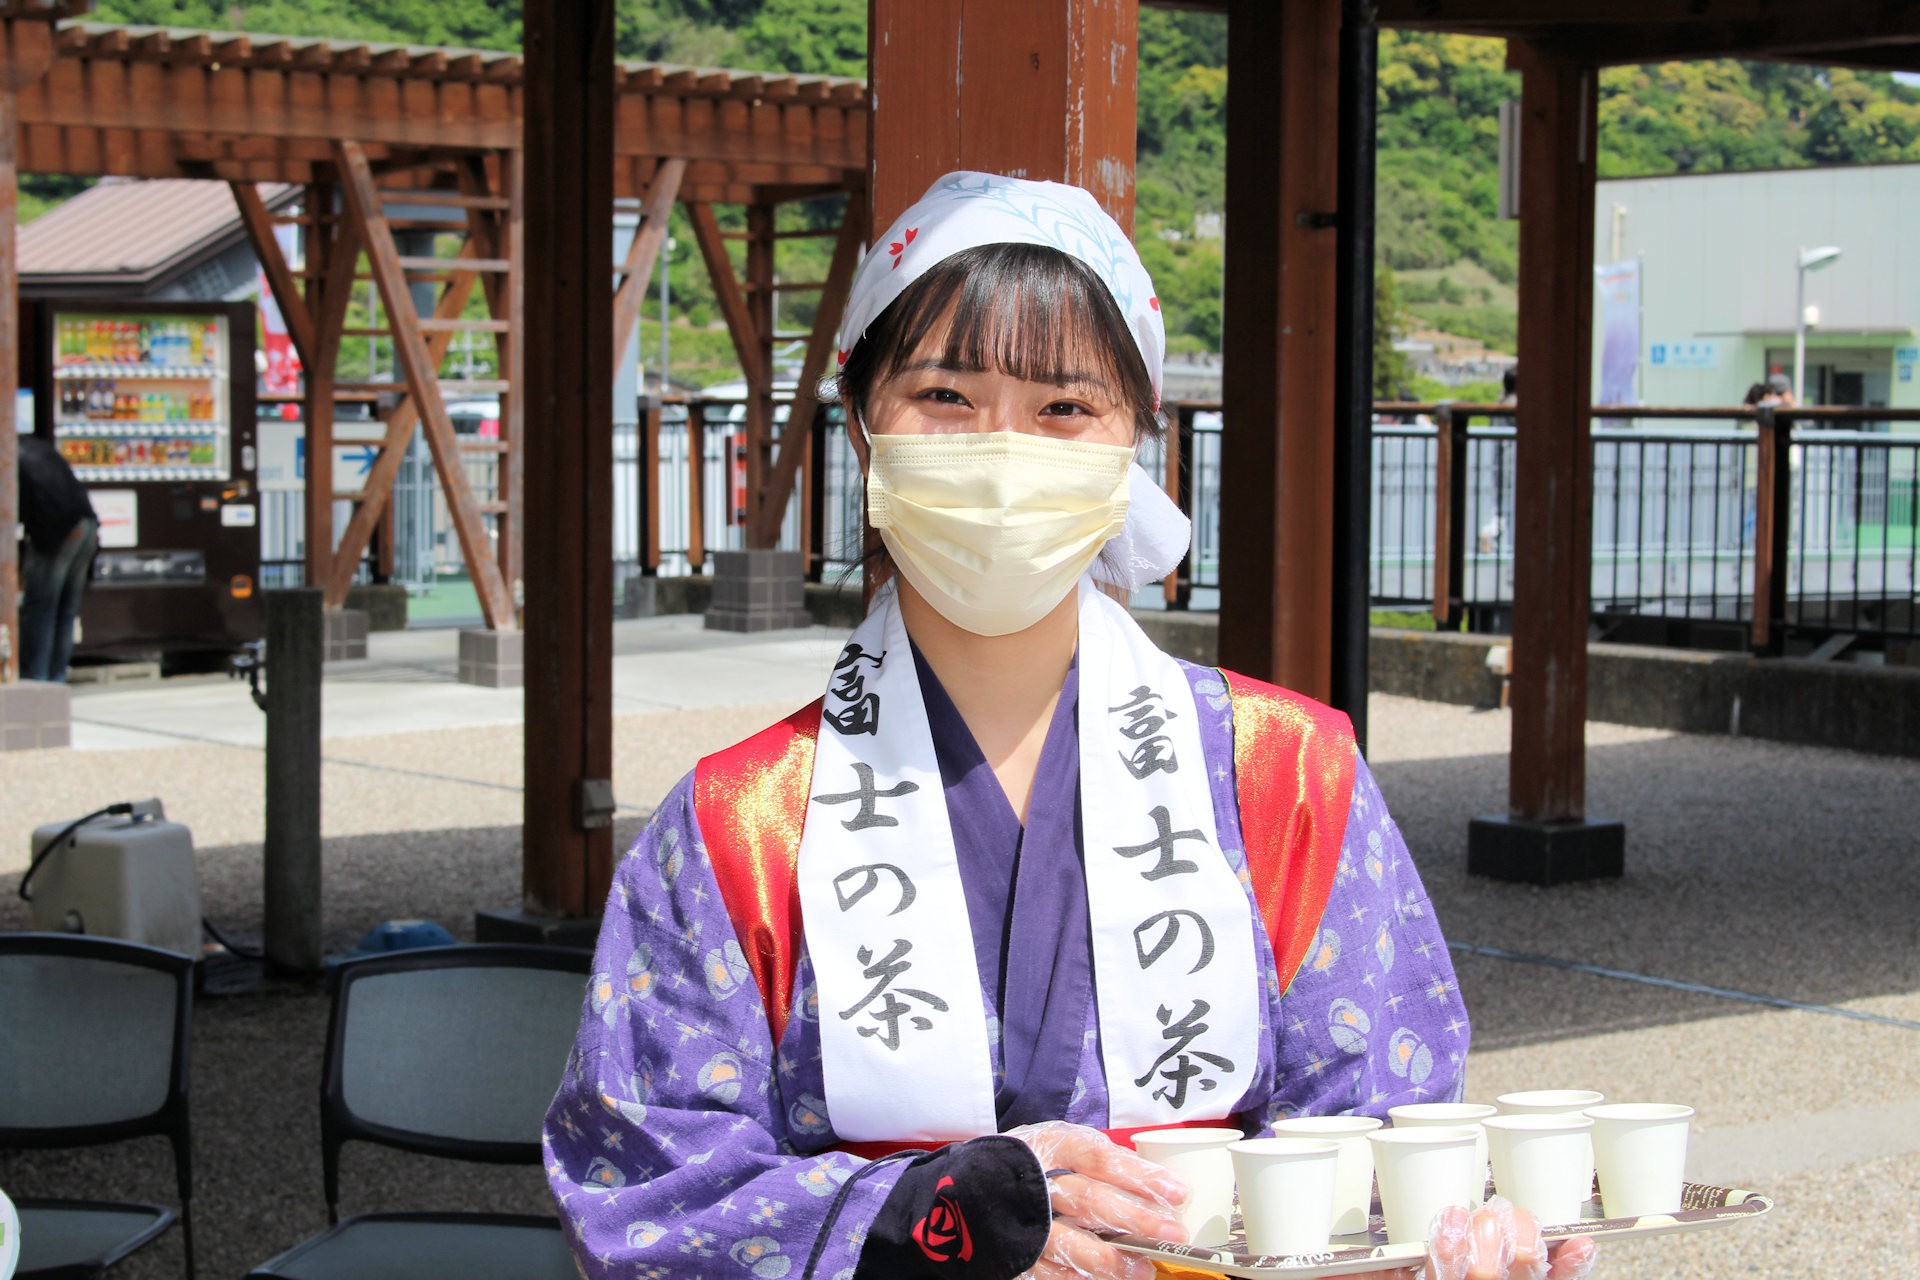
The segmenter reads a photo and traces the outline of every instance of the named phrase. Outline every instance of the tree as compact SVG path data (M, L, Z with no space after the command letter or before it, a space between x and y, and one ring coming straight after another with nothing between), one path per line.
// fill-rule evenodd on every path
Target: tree
M741 29L741 47L754 68L808 74L826 74L861 77L867 74L867 0L766 0L763 9Z
M1376 264L1374 279L1374 303L1372 393L1376 400L1398 399L1405 388L1410 387L1414 377L1412 365L1406 354L1393 345L1410 327L1410 319L1399 306L1393 272L1384 265Z

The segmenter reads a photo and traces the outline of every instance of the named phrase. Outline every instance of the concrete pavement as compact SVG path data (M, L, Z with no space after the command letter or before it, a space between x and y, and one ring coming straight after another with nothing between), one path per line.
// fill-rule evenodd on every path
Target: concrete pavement
M1629 873L1621 882L1543 890L1473 881L1463 874L1466 818L1504 807L1507 714L1376 696L1370 758L1451 940L1462 993L1475 1019L1468 1096L1480 1101L1519 1087L1590 1087L1617 1099L1685 1101L1697 1107L1692 1176L1769 1191L1780 1206L1760 1224L1608 1249L1599 1275L1907 1276L1920 1245L1920 998L1919 762L1597 724L1588 727L1590 810L1627 820ZM518 901L520 767L519 695L455 685L452 633L377 635L371 660L328 668L325 759L326 929L330 948L343 949L380 919L422 915L470 937L473 910ZM156 793L196 831L208 916L239 937L258 936L260 905L260 718L240 685L201 679L75 691L76 750L0 755L0 928L21 927L12 890L31 826L123 798ZM321 1224L315 1089L327 1006L313 993L285 991L201 1002L196 1014L195 1117L203 1275L234 1275ZM824 630L767 638L705 633L693 617L618 624L616 766L620 841L697 756L734 740L817 694L842 637ZM546 1208L538 1172L448 1166L375 1152L349 1151L344 1208ZM163 1153L154 1148L0 1158L0 1187L172 1198ZM115 1272L130 1277L178 1274L178 1245L168 1241Z

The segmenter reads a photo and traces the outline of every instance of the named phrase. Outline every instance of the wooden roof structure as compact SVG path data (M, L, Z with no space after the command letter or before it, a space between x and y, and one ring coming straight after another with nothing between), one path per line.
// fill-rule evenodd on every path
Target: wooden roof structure
M13 170L227 178L256 230L272 224L247 196L259 180L312 183L321 275L297 284L285 263L266 262L279 297L306 295L288 318L323 357L363 255L393 318L408 375L389 426L396 434L420 415L450 496L459 490L454 441L438 425L435 344L464 324L495 333L512 400L538 404L552 431L525 433L503 413L501 449L525 452L528 583L526 898L534 911L578 916L597 910L611 875L610 549L606 535L612 337L637 307L672 197L687 203L754 393L748 400L755 546L766 546L804 451L771 433L772 204L828 190L854 192L801 376L804 396L829 355L837 295L869 225L884 225L937 174L963 166L1080 183L1131 224L1138 29L1136 0L872 0L869 83L683 68L614 66L612 6L525 0L526 59L464 51L67 24L88 0L0 0L0 523L11 504ZM1813 9L1766 0L1174 0L1229 15L1226 354L1222 503L1237 534L1222 569L1221 661L1334 702L1365 724L1374 74L1381 25L1503 37L1521 74L1520 346L1529 388L1519 402L1513 759L1508 816L1474 826L1469 867L1541 882L1620 871L1622 834L1585 818L1586 639L1591 522L1590 355L1592 212L1598 68L1613 63L1731 55L1914 70L1920 66L1920 5L1893 0L1829 0ZM423 262L399 251L390 195L456 208L469 233L459 261ZM596 282L616 192L650 199L649 218L611 304ZM490 619L511 626L521 504L517 465L503 507L502 567L481 584ZM712 201L750 203L746 281L735 279ZM433 316L414 316L403 295L424 272L443 286ZM17 582L11 541L0 541L0 621L8 617ZM483 514L469 494L459 521L470 564L486 560L473 535ZM457 319L476 280L486 288L491 320ZM362 504L346 548L371 520Z
M48 71L19 91L19 167L30 172L308 183L332 173L334 139L357 141L375 169L433 166L454 153L498 151L519 146L525 72L521 56L498 52L74 22L51 29ZM863 183L867 163L865 82L841 77L793 76L647 63L616 66L616 195L641 199L660 159L687 159L680 197L691 202L749 203L806 192L837 192Z

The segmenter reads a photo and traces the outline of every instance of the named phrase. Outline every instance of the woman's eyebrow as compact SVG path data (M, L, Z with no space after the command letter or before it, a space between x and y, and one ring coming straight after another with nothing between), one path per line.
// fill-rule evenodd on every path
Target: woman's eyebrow
M1025 380L1061 388L1086 386L1101 390L1111 390L1110 380L1097 374L1069 371L1042 371L1037 376ZM984 366L957 363L939 359L929 359L911 363L900 368L896 376L928 371L956 374L979 374L987 371Z

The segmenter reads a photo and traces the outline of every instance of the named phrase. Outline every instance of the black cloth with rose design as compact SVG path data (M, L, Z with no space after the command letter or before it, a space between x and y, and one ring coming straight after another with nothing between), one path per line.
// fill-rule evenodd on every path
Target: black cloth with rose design
M917 1157L899 1167L897 1180L869 1230L855 1272L855 1280L1011 1280L1033 1266L1045 1247L1052 1221L1046 1176L1033 1152L1018 1139L994 1135L953 1144Z

